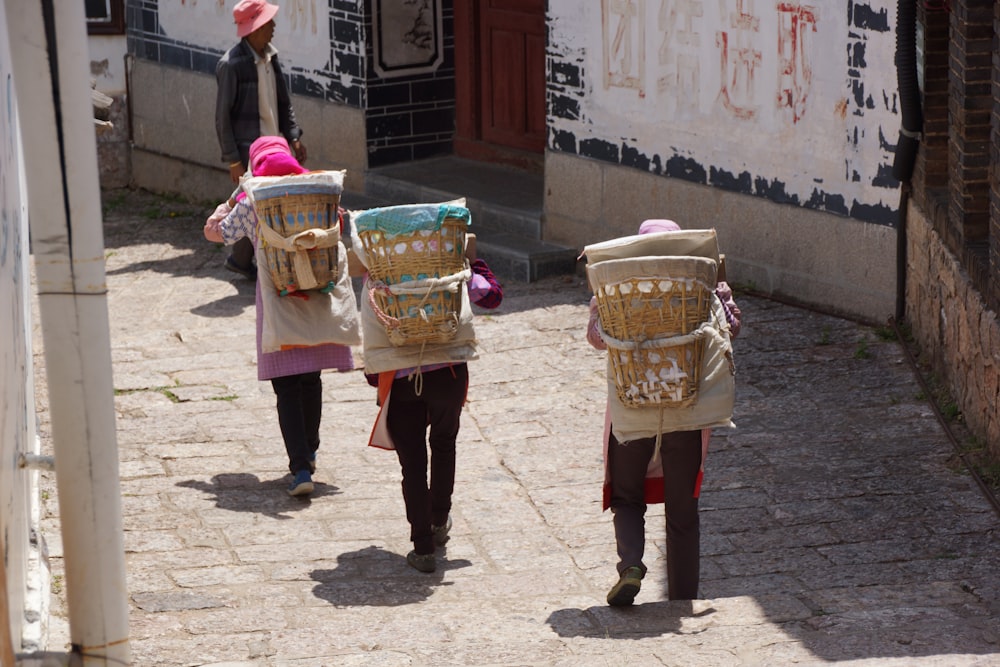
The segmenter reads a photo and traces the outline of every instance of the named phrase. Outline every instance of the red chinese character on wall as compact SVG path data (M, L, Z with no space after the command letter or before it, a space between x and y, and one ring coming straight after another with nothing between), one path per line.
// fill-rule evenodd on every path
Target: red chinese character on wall
M723 26L728 21L728 29L718 31L716 35L716 44L719 49L721 70L719 98L724 107L736 116L743 119L752 119L757 116L758 108L755 103L754 92L755 72L762 62L761 50L756 46L759 39L759 18L753 14L753 0L735 0L735 11L723 16ZM734 0L726 0L726 7Z
M700 62L698 50L701 44L701 36L694 26L695 20L703 16L703 4L701 0L662 0L658 17L658 27L662 34L662 39L658 54L658 62L662 74L657 80L657 90L672 97L680 108L696 111L698 98L700 75Z
M800 5L796 2L779 2L777 6L778 18L778 46L779 74L777 102L779 109L790 111L793 124L802 119L806 110L806 102L811 88L812 76L809 42L809 35L816 32L816 13L813 7Z
M645 16L645 0L602 0L602 22L604 85L605 89L616 87L637 89L641 98L645 96L643 83L645 75L645 39L643 23Z

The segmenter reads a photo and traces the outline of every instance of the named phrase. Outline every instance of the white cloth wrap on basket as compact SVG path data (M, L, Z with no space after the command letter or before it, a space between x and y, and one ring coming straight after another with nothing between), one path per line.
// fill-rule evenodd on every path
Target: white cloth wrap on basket
M612 362L608 356L607 368L609 407L613 433L620 442L657 436L660 432L696 430L707 428L733 427L732 417L735 397L735 370L728 324L720 301L713 296L710 320L701 324L692 336L702 336L704 341L698 397L692 405L684 407L664 407L653 405L633 408L625 406L618 398ZM665 339L666 344L683 344L685 336L679 336L675 339Z
M313 185L326 187L336 194L342 194L346 170L318 170L300 174L281 176L245 176L241 181L241 187L246 192L252 203L254 199L254 192L259 188L277 185Z
M314 290L307 292L308 299L280 296L267 271L259 271L262 312L261 348L263 352L276 352L287 346L307 346L331 343L345 345L361 345L361 329L354 289L347 268L347 257L342 242L338 250L338 267L337 280L334 288L329 294ZM262 251L257 249L258 263L263 260Z
M292 255L296 278L299 282L298 286L300 290L311 290L320 286L315 276L307 250L326 248L337 246L340 240L340 226L328 229L313 229L300 232L286 238L281 235L266 225L260 225L258 229L260 235L269 245L284 250ZM338 248L339 252L345 251Z
M583 254L587 257L588 266L607 260L633 258L643 256L687 256L711 259L718 263L720 256L716 231L712 229L705 230L684 230L672 232L663 232L623 237L585 246Z

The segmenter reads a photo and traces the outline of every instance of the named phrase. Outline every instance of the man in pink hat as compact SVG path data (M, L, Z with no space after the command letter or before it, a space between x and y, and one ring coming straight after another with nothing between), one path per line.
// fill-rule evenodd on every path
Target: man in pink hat
M260 136L280 136L285 138L300 163L306 160L306 150L300 139L302 131L297 124L285 78L277 57L277 51L271 44L275 26L274 18L280 7L265 0L239 0L232 11L240 42L227 51L218 62L216 69L218 87L215 121L223 161L227 163L232 181L236 183L248 168L250 144ZM253 246L248 240L242 239L235 244L225 264L226 268L250 279L256 279L256 269L253 263Z

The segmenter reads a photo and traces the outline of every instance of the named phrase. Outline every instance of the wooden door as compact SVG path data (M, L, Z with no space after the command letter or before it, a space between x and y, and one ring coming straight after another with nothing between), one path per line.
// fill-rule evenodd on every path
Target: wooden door
M546 32L545 17L545 0L473 0L455 3L456 47L456 91L457 121L456 153L467 156L494 159L523 152L540 155L544 149L546 136L545 65Z

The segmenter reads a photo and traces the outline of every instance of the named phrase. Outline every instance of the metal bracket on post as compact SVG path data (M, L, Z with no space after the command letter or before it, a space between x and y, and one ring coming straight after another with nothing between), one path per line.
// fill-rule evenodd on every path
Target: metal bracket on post
M47 456L28 453L29 454L21 453L18 458L18 465L20 469L42 470L51 472L55 470L55 460L53 456Z

